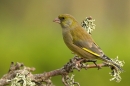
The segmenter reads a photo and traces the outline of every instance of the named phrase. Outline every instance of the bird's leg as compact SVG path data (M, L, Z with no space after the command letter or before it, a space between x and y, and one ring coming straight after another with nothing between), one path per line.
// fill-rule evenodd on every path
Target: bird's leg
M80 67L82 65L82 61L84 63L89 62L93 62L98 69L98 70L102 68L96 64L98 63L95 63L98 61L93 59L94 60L92 60L84 58L77 58L77 63L76 61L77 67ZM79 56L74 56L77 57Z
M79 64L85 60L84 58L79 58L76 63L77 64Z
M97 60L87 60L86 58L86 62L93 62L96 66L97 68L98 66L98 71L101 67L97 65L96 61L97 63Z
M75 64L75 68L80 71L82 67L82 61L83 63L85 59L83 58L78 58L80 57L76 55L75 57L76 63Z

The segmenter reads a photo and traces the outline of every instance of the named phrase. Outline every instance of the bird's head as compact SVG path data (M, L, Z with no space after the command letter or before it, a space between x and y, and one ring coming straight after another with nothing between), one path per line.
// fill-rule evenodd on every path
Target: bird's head
M62 14L58 16L59 17L53 20L53 21L60 24L62 27L63 28L73 28L77 26L78 24L74 17L70 16L72 15L66 14Z

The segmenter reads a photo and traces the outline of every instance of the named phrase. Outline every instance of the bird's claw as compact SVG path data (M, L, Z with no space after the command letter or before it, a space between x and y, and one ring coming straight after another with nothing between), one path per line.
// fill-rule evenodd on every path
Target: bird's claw
M96 64L97 60L86 60L86 62L93 62L98 69L98 70L102 68L98 65L97 66L97 62Z

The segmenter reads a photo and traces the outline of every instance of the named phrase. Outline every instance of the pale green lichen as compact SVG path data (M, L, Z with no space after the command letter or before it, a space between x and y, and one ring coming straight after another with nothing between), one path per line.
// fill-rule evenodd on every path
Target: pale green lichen
M74 85L80 86L80 84L79 83L74 81L74 75L72 74L71 76L67 75L65 80L67 85L70 86L76 86Z
M112 73L108 73L112 76L114 77L109 80L111 81L115 80L116 82L120 82L122 78L121 79L120 72L116 72L114 69Z
M111 81L115 80L116 82L120 82L122 78L121 79L120 73L121 75L122 71L118 69L116 70L117 69L113 69L111 73L108 73L112 76L114 77L109 80ZM123 67L125 63L124 61L120 61L118 60L118 56L114 59L112 59L113 61L114 62L121 67Z
M121 67L123 67L125 63L126 62L118 60L118 56L114 59L112 59L113 61Z
M27 75L19 73L17 73L15 79L14 77L11 81L11 86L36 86L34 82L33 83L29 77L27 77Z
M90 17L86 17L81 23L81 25L90 35L91 33L95 28L96 25L92 22L96 21Z

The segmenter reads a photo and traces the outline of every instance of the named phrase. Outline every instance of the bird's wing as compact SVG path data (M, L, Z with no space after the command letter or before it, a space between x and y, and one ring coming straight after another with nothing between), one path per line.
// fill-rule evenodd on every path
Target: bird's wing
M104 55L103 51L101 50L101 48L92 40L91 36L83 36L83 33L82 36L79 36L79 38L78 39L83 39L83 40L75 40L75 39L73 39L73 44L75 44L77 46L83 49L83 50L85 50L86 52L88 52L96 56L100 57L100 56ZM80 38L81 37L81 38Z

